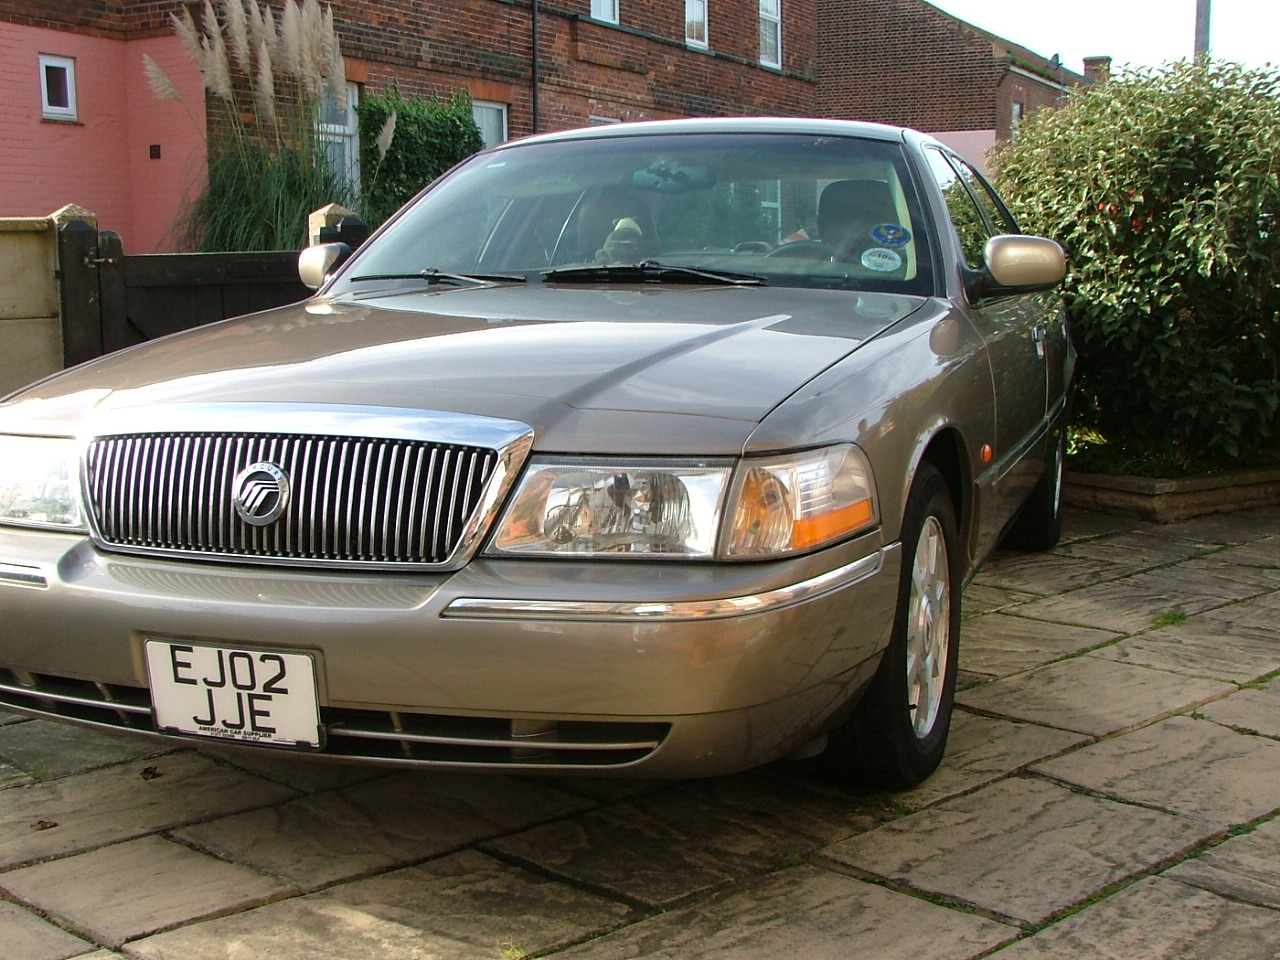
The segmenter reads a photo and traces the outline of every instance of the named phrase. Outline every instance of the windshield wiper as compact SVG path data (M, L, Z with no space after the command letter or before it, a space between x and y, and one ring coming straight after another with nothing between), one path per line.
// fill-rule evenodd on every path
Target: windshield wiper
M665 264L655 260L649 260L636 264L614 264L561 268L542 271L542 279L560 282L682 283L713 283L731 285L764 285L763 278L753 275L703 269L679 265Z
M373 281L419 280L429 285L479 285L492 282L526 282L525 276L516 274L466 275L450 273L432 268L414 273L361 275L350 278L352 282Z

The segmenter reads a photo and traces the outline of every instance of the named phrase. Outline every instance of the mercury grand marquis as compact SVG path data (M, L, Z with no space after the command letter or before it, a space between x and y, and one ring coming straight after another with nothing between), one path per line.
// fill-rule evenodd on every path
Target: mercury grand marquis
M18 391L0 404L0 709L169 740L384 763L522 772L679 777L724 774L783 758L818 757L835 772L899 788L927 778L945 752L960 652L960 590L1000 541L1046 550L1060 533L1065 411L1074 358L1056 286L1065 273L1063 250L1051 240L1024 235L980 172L945 146L913 131L837 120L729 119L622 124L534 137L480 152L431 185L356 251L331 243L303 250L298 270L316 294L302 303L205 326L98 359Z

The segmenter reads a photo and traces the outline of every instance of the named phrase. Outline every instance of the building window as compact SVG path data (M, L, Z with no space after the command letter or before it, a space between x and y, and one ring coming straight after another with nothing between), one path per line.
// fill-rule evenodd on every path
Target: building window
M619 0L591 0L591 18L615 24L619 23Z
M759 49L759 58L762 65L780 68L782 64L781 43L781 0L760 0L759 11L759 30L760 34Z
M608 117L592 114L588 118L588 125L609 125L616 124L621 122L620 118L614 117Z
M685 11L686 43L690 46L704 49L708 48L708 0L685 0Z
M74 120L78 118L76 100L75 77L75 61L69 58L41 55L39 61L42 103L42 114L44 118L62 120Z
M1016 137L1020 125L1025 113L1025 103L1019 100L1012 101L1010 131L1012 137Z
M485 147L491 147L506 141L508 137L507 128L507 106L503 104L480 101L473 101L473 116L481 134Z
M316 129L318 139L334 170L344 177L353 188L358 190L361 182L359 162L359 142L358 119L356 109L359 99L359 86L349 81L346 86L345 104L334 96L327 86L323 89L319 120Z

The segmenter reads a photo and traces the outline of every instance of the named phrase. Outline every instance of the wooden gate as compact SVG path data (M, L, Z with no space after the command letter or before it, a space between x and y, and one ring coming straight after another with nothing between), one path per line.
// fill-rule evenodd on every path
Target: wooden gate
M125 255L120 236L110 231L98 231L88 223L72 220L59 231L59 251L65 364L69 366L141 342L216 321L303 300L312 292L297 278L297 252Z

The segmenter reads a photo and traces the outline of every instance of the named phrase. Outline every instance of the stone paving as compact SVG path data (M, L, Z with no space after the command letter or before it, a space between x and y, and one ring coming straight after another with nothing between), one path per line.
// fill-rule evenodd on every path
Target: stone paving
M645 958L1001 960L1103 958L1118 960L1277 960L1280 950L1280 508L1156 526L1119 518L1073 513L1062 545L1050 555L998 554L966 591L961 685L949 754L935 777L911 792L886 796L833 785L802 765L783 763L736 777L678 783L485 777L306 764L287 757L173 749L0 713L0 960L131 957L146 960L389 960L552 956L575 960Z

